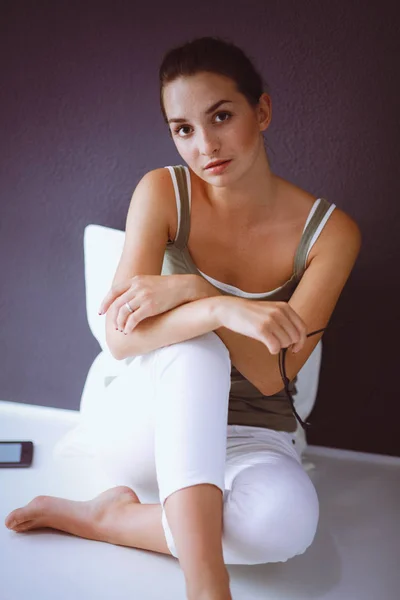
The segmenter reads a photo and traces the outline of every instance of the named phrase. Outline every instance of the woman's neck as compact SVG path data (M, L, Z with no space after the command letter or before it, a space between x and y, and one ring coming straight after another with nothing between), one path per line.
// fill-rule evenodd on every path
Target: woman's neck
M275 217L278 197L277 190L279 177L276 177L271 171L266 156L264 160L257 160L247 172L235 181L224 186L216 186L203 181L204 196L217 218L221 218L226 224L231 220L237 224L239 219L243 226L251 226L257 224L260 220L264 222Z

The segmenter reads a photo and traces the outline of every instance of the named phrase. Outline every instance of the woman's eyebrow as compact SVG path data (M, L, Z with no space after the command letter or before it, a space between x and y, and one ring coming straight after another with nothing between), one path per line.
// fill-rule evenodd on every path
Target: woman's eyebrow
M232 101L228 100L220 100L208 108L205 112L206 116L207 115L211 113L218 108L221 104L226 103L232 103ZM174 122L177 123L184 122L188 120L184 118L172 118L168 120L168 123Z

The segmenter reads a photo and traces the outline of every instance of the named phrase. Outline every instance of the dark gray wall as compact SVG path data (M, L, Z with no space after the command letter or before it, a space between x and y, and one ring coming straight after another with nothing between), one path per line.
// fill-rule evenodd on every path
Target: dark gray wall
M399 34L394 2L271 1L216 3L169 2L165 4L123 2L53 2L1 1L0 37L1 75L0 235L1 309L0 399L39 405L77 409L87 372L99 348L88 327L85 313L83 247L83 229L89 222L123 229L131 194L142 175L150 169L181 162L162 120L158 102L158 67L166 49L204 34L227 37L249 53L270 85L274 118L267 134L273 171L315 194L327 198L357 220L363 235L362 251L324 336L324 354L317 406L312 415L311 443L400 456L398 428L398 306L399 268L398 98L395 92L398 73Z

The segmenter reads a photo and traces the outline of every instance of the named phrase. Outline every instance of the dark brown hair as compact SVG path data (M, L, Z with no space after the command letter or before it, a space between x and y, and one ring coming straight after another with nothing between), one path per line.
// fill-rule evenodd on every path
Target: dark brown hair
M232 43L219 37L202 37L193 40L181 46L172 48L164 56L159 71L160 97L160 106L164 120L168 125L168 120L165 111L163 99L163 90L166 85L181 76L190 76L202 72L211 72L226 76L235 82L238 91L244 95L251 106L256 107L263 92L268 92L268 85L263 80L250 59L242 50Z

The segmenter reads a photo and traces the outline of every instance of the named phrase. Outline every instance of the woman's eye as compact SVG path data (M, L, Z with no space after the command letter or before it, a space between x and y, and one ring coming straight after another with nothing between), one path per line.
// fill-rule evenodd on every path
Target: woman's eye
M179 136L177 137L187 137L187 135L179 135L180 130L189 129L189 126L185 125L184 126L180 126L175 129L175 133ZM216 114L216 117L218 117L222 115L226 116L231 117L231 113L227 112L223 111L225 112L220 112ZM230 119L223 119L224 120L219 122L224 122Z
M188 129L188 126L182 126L180 127L175 129L175 134L176 132L179 136L179 132L183 129ZM182 136L185 137L187 136ZM182 137L181 135L180 137Z
M220 112L222 113L218 113L216 116L224 115L228 115L229 118L231 115L230 113L226 112ZM225 118L224 121L226 120Z

